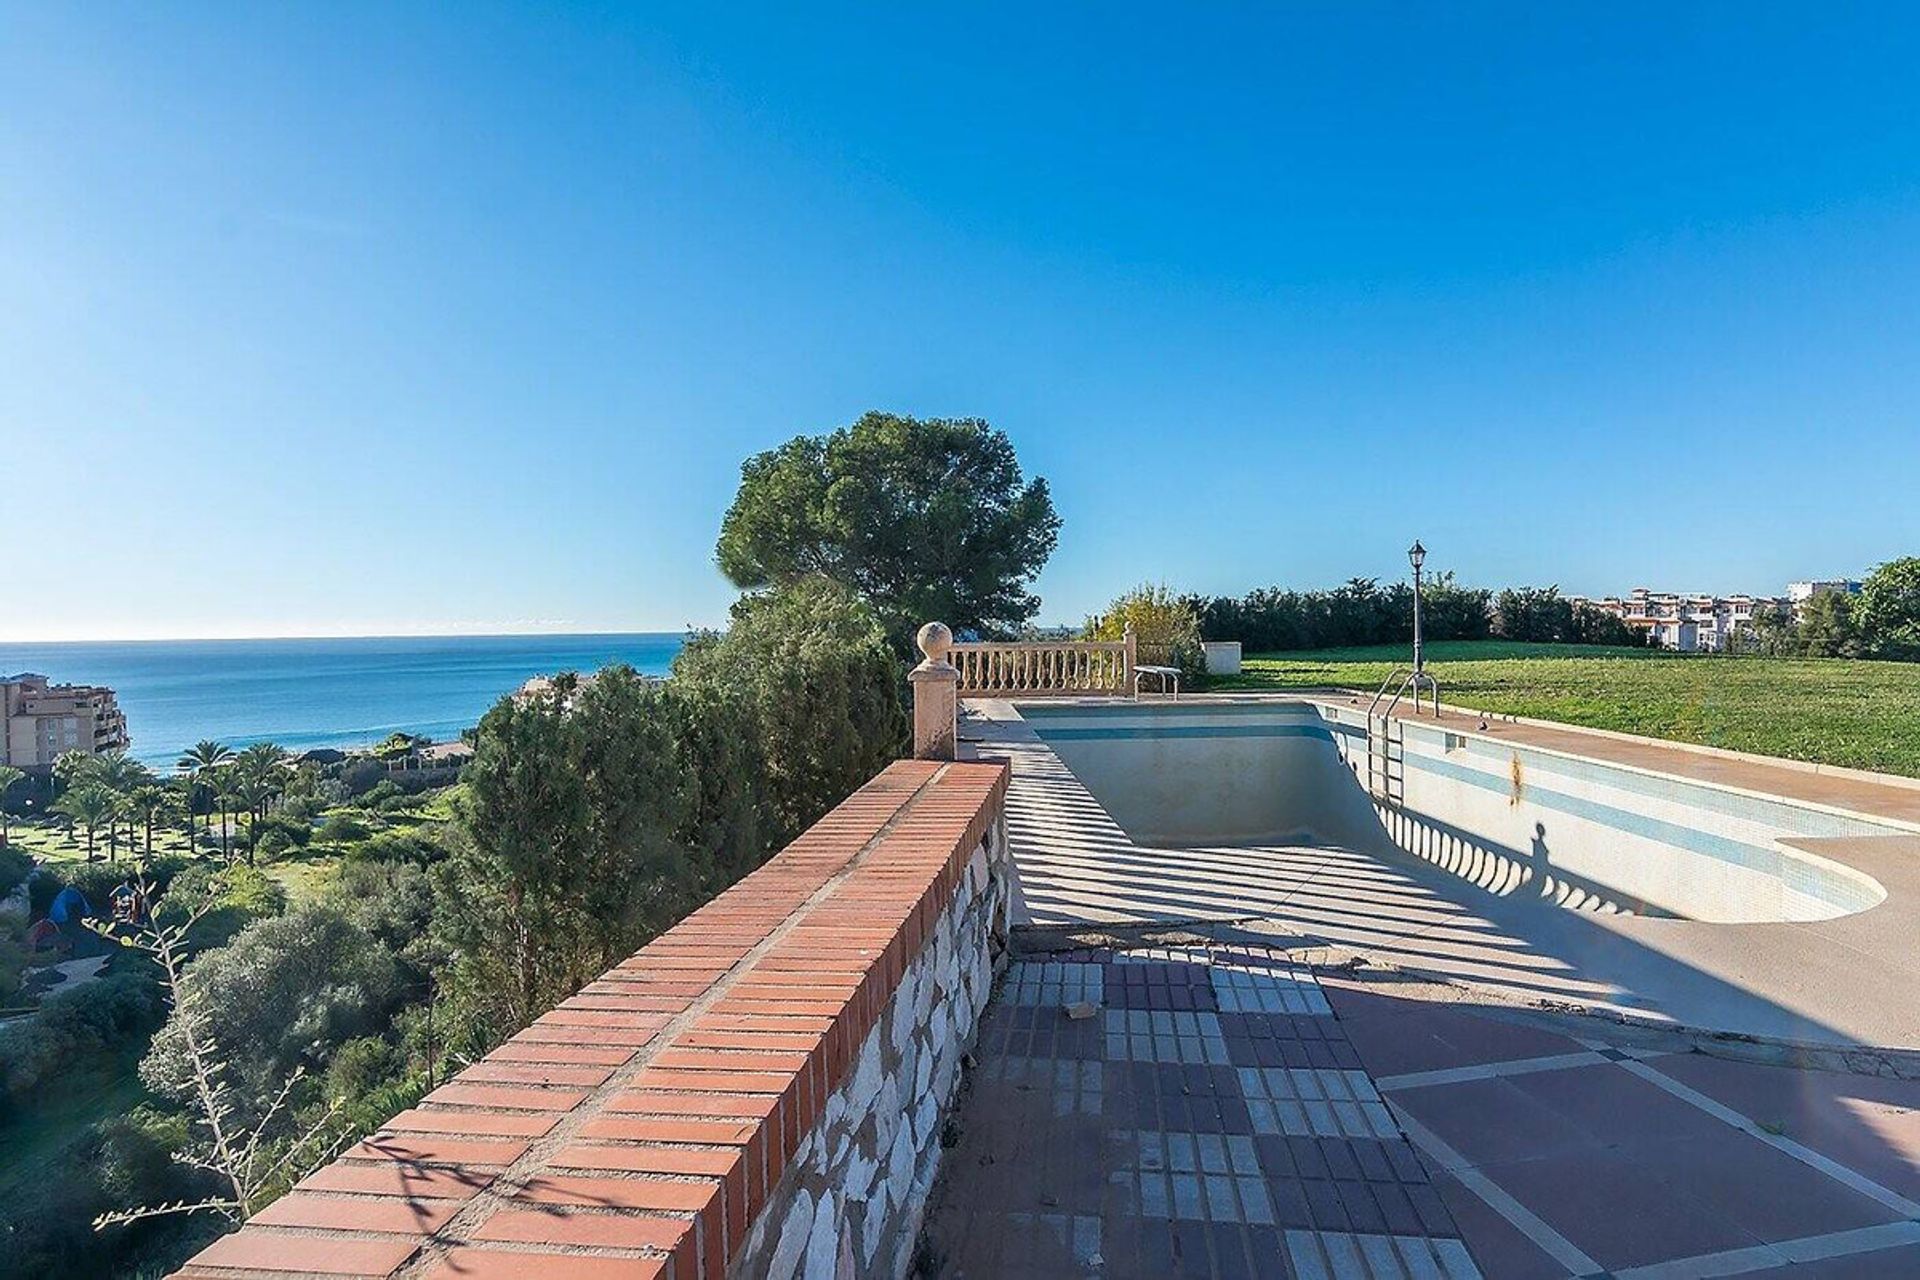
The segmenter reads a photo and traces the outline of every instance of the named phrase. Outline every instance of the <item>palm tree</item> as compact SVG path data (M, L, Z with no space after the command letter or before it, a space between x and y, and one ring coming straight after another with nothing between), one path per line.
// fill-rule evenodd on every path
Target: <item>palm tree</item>
M51 773L53 788L56 794L70 788L91 765L92 757L86 752L74 748L59 755L53 764Z
M229 821L229 811L237 818L244 804L241 794L241 782L238 769L231 764L216 771L210 780L219 809L221 825L220 830L223 857L230 863L233 857L231 825Z
M86 861L94 861L96 829L103 823L111 824L117 816L117 804L114 794L100 783L90 780L79 782L69 788L51 807L51 811L83 825L86 830Z
M273 742L265 742L246 747L234 761L236 797L248 814L248 864L254 866L257 846L257 828L274 800L284 791L289 773L290 754Z
M175 792L155 782L147 782L136 787L128 794L126 802L129 813L144 822L144 836L143 857L150 861L153 855L153 833L155 825L164 821L172 812L176 801Z
M135 843L135 822L138 814L129 802L135 791L153 781L153 775L146 766L130 758L124 750L112 750L92 756L75 777L94 781L104 786L122 802L118 807L127 822L127 839L130 849ZM117 834L109 830L109 847L117 850Z
M220 810L223 846L226 838L226 815L220 788L214 784L214 774L232 760L233 752L224 745L211 740L202 740L186 751L176 763L176 769L188 780L189 846L193 852L191 817L193 793L196 788L205 787L212 798L221 803Z
M194 807L196 785L190 777L181 777L165 785L169 787L171 798L169 806L170 813L181 818L184 833L188 841L190 857L197 852Z
M26 776L25 772L12 766L0 765L0 850L10 846L9 820L4 805L5 796L12 787Z

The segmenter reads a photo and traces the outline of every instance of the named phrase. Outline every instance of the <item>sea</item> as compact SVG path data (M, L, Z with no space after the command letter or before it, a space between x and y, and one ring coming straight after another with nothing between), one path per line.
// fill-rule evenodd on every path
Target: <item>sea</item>
M207 738L235 747L270 740L295 752L321 747L346 748L374 743L399 730L448 741L476 723L492 704L533 676L565 671L590 672L612 663L626 663L645 675L666 675L685 638L680 632L624 634L29 643L0 643L0 676L31 670L59 682L113 687L128 721L132 756L154 766L170 766L185 747Z

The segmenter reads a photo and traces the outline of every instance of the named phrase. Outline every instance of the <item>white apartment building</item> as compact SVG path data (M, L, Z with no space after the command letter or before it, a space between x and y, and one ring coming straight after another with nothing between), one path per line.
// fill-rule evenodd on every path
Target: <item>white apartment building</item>
M1741 594L1724 597L1705 594L1658 592L1641 586L1625 596L1583 601L1623 620L1629 626L1650 633L1660 647L1680 651L1719 652L1728 648L1737 632L1751 626L1758 612L1789 607L1786 599Z
M1799 616L1809 602L1817 596L1828 594L1859 595L1864 585L1861 581L1849 579L1794 581L1788 584L1788 600L1795 615Z
M49 768L61 755L75 750L90 754L125 748L129 745L125 719L113 690L97 686L51 685L47 677L33 672L0 677L0 763L37 771Z

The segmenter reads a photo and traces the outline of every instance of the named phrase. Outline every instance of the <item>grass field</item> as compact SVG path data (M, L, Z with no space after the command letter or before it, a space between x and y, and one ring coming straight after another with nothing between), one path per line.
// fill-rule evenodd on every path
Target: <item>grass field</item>
M1920 665L1884 662L1681 655L1656 651L1492 642L1441 642L1428 646L1428 668L1440 683L1442 700L1454 705L1781 757L1920 776ZM1241 677L1215 677L1211 687L1289 689L1334 685L1372 690L1410 657L1404 646L1249 655Z

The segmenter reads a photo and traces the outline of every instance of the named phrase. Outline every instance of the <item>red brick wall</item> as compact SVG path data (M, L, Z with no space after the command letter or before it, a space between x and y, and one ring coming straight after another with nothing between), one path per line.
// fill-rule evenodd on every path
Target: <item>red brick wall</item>
M1005 802L1006 772L1002 765L905 761L891 766L763 866L300 1185L240 1230L212 1244L177 1274L209 1280L296 1274L484 1280L510 1276L720 1280L826 1099L844 1081L855 1053L891 999Z

